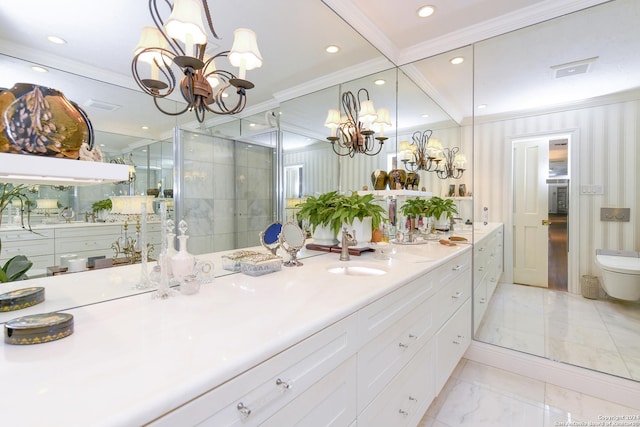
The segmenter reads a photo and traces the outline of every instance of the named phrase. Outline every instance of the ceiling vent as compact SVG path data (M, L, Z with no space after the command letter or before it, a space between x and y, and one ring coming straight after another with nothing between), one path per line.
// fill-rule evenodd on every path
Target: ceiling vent
M586 73L590 71L591 66L599 57L593 57L591 58L585 59L568 63L551 66L551 68L554 72L555 78L560 78L564 77L573 76Z
M92 99L88 99L84 104L85 107L88 107L102 110L107 111L114 111L120 108L122 106L114 104L113 104L106 102Z

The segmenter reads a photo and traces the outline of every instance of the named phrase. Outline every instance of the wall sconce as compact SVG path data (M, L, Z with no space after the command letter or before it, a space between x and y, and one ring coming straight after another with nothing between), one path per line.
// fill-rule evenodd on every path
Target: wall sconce
M154 98L154 102L158 110L168 115L179 115L187 111L194 111L198 122L203 123L206 111L222 115L240 113L246 105L246 90L253 88L255 84L245 79L246 71L261 67L262 58L257 46L256 35L252 30L242 28L234 30L234 41L230 51L224 51L212 56L204 54L209 37L219 39L213 26L207 0L179 0L160 2L169 6L171 11L166 21L161 18L157 0L149 0L149 10L156 27L144 27L139 43L135 50L132 65L132 72L138 86L146 93ZM165 98L173 92L177 85L187 105L182 111L172 112L163 110L158 103L158 99ZM227 57L231 66L239 68L238 76L228 71L216 69L215 59ZM150 78L142 78L140 72L141 63L150 64ZM234 105L224 98L229 97L229 92L236 92L237 100ZM205 32L201 9L204 9L210 35ZM173 64L180 70L176 73L172 69ZM176 83L176 75L184 76Z
M331 128L331 136L326 138L332 145L333 151L340 156L353 156L358 153L372 156L376 155L381 151L383 144L388 138L384 136L384 126L391 126L388 109L380 108L377 113L366 89L362 88L357 92L357 97L350 90L342 94L342 107L346 116L341 116L340 110L330 108L324 126ZM380 135L375 137L375 131L371 128L376 124L380 129ZM367 99L360 99L364 95ZM375 141L378 142L377 151Z
M435 172L437 177L441 179L460 179L464 172L465 156L459 152L460 148L454 147L453 149L443 148L442 144L436 138L432 138L432 130L414 132L411 143L403 142L400 147L400 152L403 158L401 160L404 164L405 169L412 172L423 170L429 172Z
M442 144L436 138L431 138L432 134L431 130L417 131L413 133L411 143L406 143L401 144L401 153L403 158L401 160L404 164L405 169L411 172L415 172L421 170L432 172L436 171L442 159L441 154L443 150Z
M455 179L460 179L465 171L464 165L466 161L466 157L460 153L458 146L451 149L445 147L442 152L443 157L443 161L440 162L435 172L439 179L444 179L452 178Z

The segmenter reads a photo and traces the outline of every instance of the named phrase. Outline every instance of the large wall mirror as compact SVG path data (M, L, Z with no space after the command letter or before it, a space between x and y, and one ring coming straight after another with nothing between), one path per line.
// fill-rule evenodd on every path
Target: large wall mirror
M621 47L640 45L640 10L637 0L616 0L475 44L474 81L475 122L474 133L474 204L477 219L482 208L487 206L490 220L505 223L504 275L475 334L476 340L640 381L640 304L607 298L601 290L598 300L581 296L582 277L602 276L595 259L597 249L638 250L640 241L637 156L640 101L640 60ZM524 144L541 157L528 157L529 167L543 162L540 175L529 189L516 184L514 176L525 168L522 158L513 154ZM545 227L538 218L526 234L520 234L519 197L528 198L534 190L540 194L528 215L537 213L552 223ZM631 220L627 222L601 221L600 208L625 207L631 209ZM547 174L557 152L564 152L568 159L568 172L559 177ZM601 189L594 193L588 189L593 185ZM541 269L540 280L534 280Z
M438 196L448 196L451 184L459 197L459 184L466 184L466 197L457 199L462 219L480 220L483 207L488 209L490 221L505 223L505 270L502 281L475 337L481 341L637 380L640 380L639 305L586 299L580 295L580 276L599 274L594 258L596 248L639 250L640 241L637 193L640 181L636 166L640 104L637 55L617 48L621 37L640 45L640 12L637 0L616 0L591 8L418 61L397 68L322 2L286 2L289 24L267 33L280 34L282 40L261 47L266 67L256 72L256 87L247 109L240 117L211 117L200 125L188 114L170 118L158 112L149 98L124 84L106 84L99 78L85 78L74 68L49 67L49 74L36 74L30 67L36 63L47 66L50 55L38 59L32 49L8 49L0 58L0 88L24 81L55 87L88 111L106 155L130 160L137 167L136 193L159 187L175 190L177 216L186 218L199 237L189 239L194 253L258 244L258 232L275 219L286 219L299 197L334 190L353 191L369 185L373 170L402 166L402 147L416 131L428 130L447 148L458 147L467 158L466 171L460 179L440 179L430 172L420 172L420 186ZM564 182L553 181L557 207L560 193L565 193L568 244L565 250L567 288L560 291L514 283L513 193L513 144L537 138L548 146L566 147L568 172ZM324 126L328 110L339 106L341 93L367 88L375 106L390 109L392 128L384 130L388 139L378 156L338 157L326 139L330 130ZM343 42L343 56L330 59L319 53L304 67L294 67L294 61L313 47L321 52L328 37L299 37L314 29ZM631 207L631 222L613 223L600 221L600 207ZM254 14L244 14L250 28L266 25L267 2L257 2ZM92 200L126 191L125 187L98 188L77 205L82 212ZM269 64L287 64L288 69L261 86L260 73L270 74ZM123 51L132 51L140 29L122 28L122 33L136 33ZM581 194L584 185L602 187L602 194ZM74 16L90 28L96 14L88 17ZM314 23L332 21L330 28L316 29ZM241 231L231 237L224 232L232 225ZM17 52L29 53L29 61L18 58ZM454 57L464 58L463 64L451 65ZM255 181L265 184L259 189L250 187ZM134 13L146 14L143 3ZM43 189L50 198L57 189ZM221 16L233 15L231 10L222 10ZM573 89L573 97L563 96Z

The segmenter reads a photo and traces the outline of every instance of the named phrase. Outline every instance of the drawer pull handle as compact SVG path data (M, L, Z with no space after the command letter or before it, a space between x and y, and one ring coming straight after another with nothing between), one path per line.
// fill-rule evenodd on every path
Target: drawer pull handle
M404 348L405 349L409 347L408 345L401 342L398 344L400 348Z
M486 299L484 298L482 298L478 301L483 304L486 302Z
M291 388L290 384L284 381L282 381L279 377L276 381L276 385L282 389L282 391L285 391Z
M463 269L463 265L457 265L451 269L453 270L451 271L459 271Z
M409 413L401 409L399 409L399 414L406 417L407 415L408 417Z
M485 248L484 247L480 247L478 250L481 252L485 250Z
M412 401L417 402L417 399L411 396L409 396L409 400Z
M453 340L453 343L457 345L461 344L460 343L459 341Z
M247 407L241 402L240 401L237 405L237 409L245 419L247 417L251 414L251 410Z
M410 334L407 336L411 339L417 339L418 337L416 335Z
M482 272L482 270L483 272L485 268L483 266L479 266L481 267L478 267L478 271Z
M465 292L460 291L456 292L453 296L452 294L452 298L457 299L461 297L464 293Z

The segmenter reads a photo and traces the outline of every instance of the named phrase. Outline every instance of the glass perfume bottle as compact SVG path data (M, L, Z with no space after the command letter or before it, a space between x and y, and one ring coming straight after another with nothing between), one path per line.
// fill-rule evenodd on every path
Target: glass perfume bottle
M170 260L171 271L175 280L181 284L181 291L184 293L194 293L199 290L194 288L193 280L191 280L194 273L195 257L187 251L187 243L188 237L186 234L187 228L188 230L187 224L183 219L179 223L178 227L180 234L178 237L179 243L179 251L169 258ZM187 286L183 289L186 284Z

